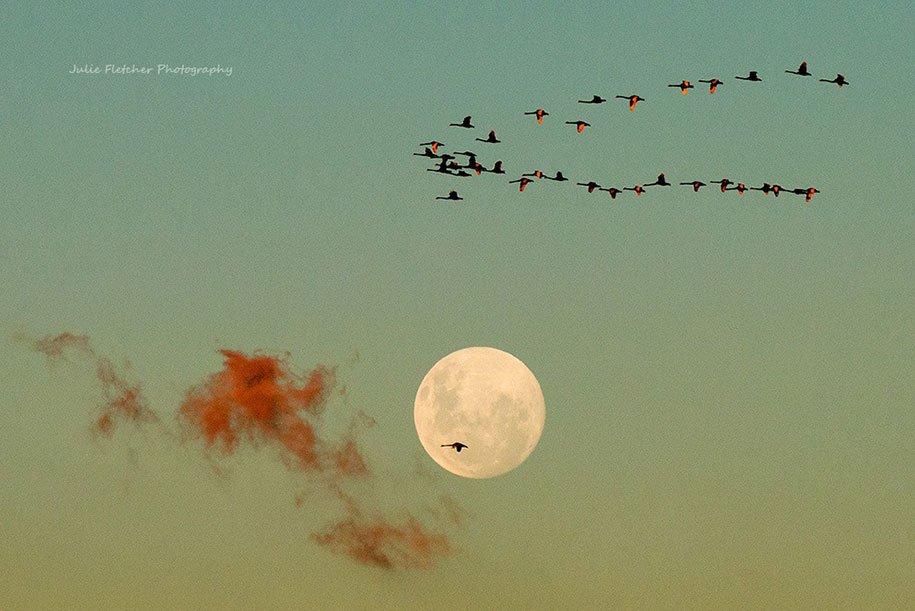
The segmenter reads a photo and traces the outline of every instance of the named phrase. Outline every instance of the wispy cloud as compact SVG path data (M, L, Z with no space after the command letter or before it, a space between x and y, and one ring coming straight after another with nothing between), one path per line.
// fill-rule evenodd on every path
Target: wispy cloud
M348 480L368 482L372 490L389 491L392 481L380 481L372 472L357 440L361 431L376 424L372 416L357 410L343 434L329 435L322 419L331 399L345 391L337 388L336 368L321 365L298 374L287 355L251 354L235 350L219 350L223 367L187 389L174 417L182 434L171 434L149 406L138 383L129 383L108 358L98 355L87 336L63 333L29 342L33 348L53 362L66 361L70 355L89 361L94 367L105 398L101 412L91 428L111 439L116 422L156 423L164 441L202 442L209 456L229 456L245 443L255 448L270 447L288 468L304 473L308 490L295 495L295 505L302 507L313 493L339 500L345 515L311 537L319 545L367 566L388 569L428 569L453 551L447 531L464 525L466 515L457 503L443 496L437 505L423 508L424 521L405 508L395 512L396 518L379 509L371 494L353 495L342 490Z

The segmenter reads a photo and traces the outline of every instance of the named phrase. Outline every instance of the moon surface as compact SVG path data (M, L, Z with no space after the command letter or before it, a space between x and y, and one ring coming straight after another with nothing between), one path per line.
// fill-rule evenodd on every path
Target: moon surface
M419 438L426 452L443 468L455 474L470 478L489 478L505 473L517 467L530 455L541 437L545 420L545 402L540 385L529 369L519 359L508 353L491 347L470 347L453 352L440 360L430 369L419 386L414 403L414 421ZM457 442L466 445L459 453L452 447L440 446Z

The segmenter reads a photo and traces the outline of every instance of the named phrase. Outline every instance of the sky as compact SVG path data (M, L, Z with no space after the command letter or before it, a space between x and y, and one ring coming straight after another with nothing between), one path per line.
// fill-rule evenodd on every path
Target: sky
M911 608L915 603L915 249L913 80L915 17L908 2L812 2L805 3L509 2L483 6L440 2L181 5L177 3L7 3L0 7L0 290L0 606L7 608L425 608L438 603L491 608ZM444 355L467 346L493 346L521 358L541 383L548 415L540 444L517 470L483 481L443 472L424 452L413 427L413 399L424 374ZM813 199L673 187L610 198L570 184L535 182L522 193L507 181L536 168L619 187L652 181L662 171L671 182L720 179L820 189ZM269 389L291 405L280 429L252 417L234 445L202 424L209 409L255 405L263 398L229 396L234 366L269 368ZM417 144L433 139L480 152L484 166L503 158L507 175L460 178L430 174ZM84 64L230 66L232 74L90 75L68 73ZM725 82L713 96L698 87L685 96L665 85L714 76ZM311 459L290 435L302 428L318 436ZM632 112L611 96L637 94L647 99ZM313 372L329 372L315 397L305 391ZM540 107L551 113L540 126L521 113ZM581 135L562 122L580 117L593 124ZM575 103L596 93L612 100L595 108ZM806 59L813 79L784 74ZM816 81L839 73L850 82L845 88ZM447 127L470 113L477 130ZM371 534L394 547L357 546ZM474 143L494 128L502 144ZM436 201L456 187L463 202ZM734 80L757 69L763 83ZM98 427L110 409L116 425Z

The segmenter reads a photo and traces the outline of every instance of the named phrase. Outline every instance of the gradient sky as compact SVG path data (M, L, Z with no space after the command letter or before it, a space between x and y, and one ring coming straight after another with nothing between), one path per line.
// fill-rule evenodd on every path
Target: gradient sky
M20 341L0 342L0 607L421 608L444 604L485 608L824 608L910 608L915 605L915 381L915 122L912 117L915 16L909 2L815 2L803 3L513 2L484 7L445 2L223 4L219 7L102 2L5 3L0 16L0 332L37 338L66 331L89 334L97 351L130 371L162 418L171 419L187 389L221 367L219 348L289 354L300 369L335 363L348 391L343 410L364 410L378 422L361 437L366 457L390 485L374 491L382 505L419 511L430 490L459 499L469 518L450 534L456 552L426 571L387 571L360 565L314 544L308 536L336 511L326 498L291 502L302 481L270 453L250 448L219 461L228 475L215 477L197 444L173 445L127 425L101 441L87 434L100 390L86 364L52 367ZM492 480L467 480L443 472L423 453L412 424L413 397L424 374L443 355L473 344L496 347L518 356L538 376L547 402L547 424L539 446L521 468ZM619 186L651 181L662 170L671 181L728 177L822 190L812 201L673 188L610 200L569 185L537 183L521 194L506 181L536 167ZM504 158L508 175L458 180L426 173L416 144L435 137L461 151L473 138L446 125L468 114L504 141L483 162ZM82 63L232 65L233 76L84 76L67 72ZM619 103L588 109L573 102L593 95L640 94L647 100L631 114ZM665 84L713 76L726 81L713 97L698 88L685 97ZM845 89L785 74L804 58L817 79L846 75ZM560 122L586 115L594 127L580 135ZM540 126L520 113L539 107L554 113ZM434 202L457 185L465 202ZM759 69L763 84L732 79ZM439 475L417 477L417 465Z

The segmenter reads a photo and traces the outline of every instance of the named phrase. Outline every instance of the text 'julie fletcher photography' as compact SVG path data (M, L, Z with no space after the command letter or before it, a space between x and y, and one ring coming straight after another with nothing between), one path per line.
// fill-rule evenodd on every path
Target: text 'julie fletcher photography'
M170 76L231 76L233 72L233 67L219 64L212 66L202 66L183 64L172 64L162 63L154 65L120 64L73 64L68 73L78 75L147 75Z

